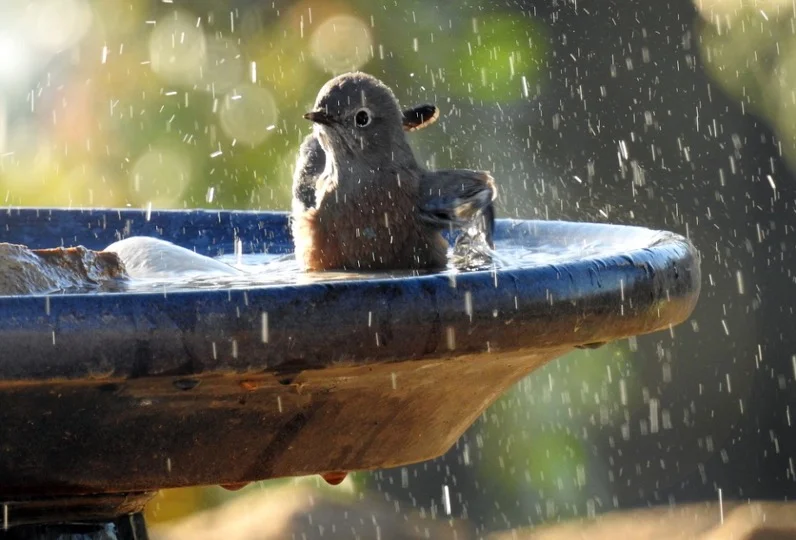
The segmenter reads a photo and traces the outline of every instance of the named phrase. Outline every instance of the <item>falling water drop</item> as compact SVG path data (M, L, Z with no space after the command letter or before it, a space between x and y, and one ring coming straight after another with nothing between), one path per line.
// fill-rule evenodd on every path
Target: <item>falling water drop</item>
M331 472L323 473L320 475L329 485L336 486L342 483L346 478L348 474L347 472L339 471L335 471Z

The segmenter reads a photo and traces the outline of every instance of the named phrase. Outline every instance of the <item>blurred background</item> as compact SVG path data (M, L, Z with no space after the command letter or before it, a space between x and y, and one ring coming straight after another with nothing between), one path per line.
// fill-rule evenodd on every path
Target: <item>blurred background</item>
M311 126L301 118L328 77L354 69L366 70L392 86L403 105L432 102L442 111L438 125L409 136L419 158L434 167L457 166L492 170L500 188L501 216L638 224L687 234L702 252L704 280L701 301L691 321L669 331L574 353L535 372L491 407L446 456L424 464L353 476L340 487L328 488L318 478L261 482L234 493L212 487L162 492L147 509L152 528L234 500L288 501L287 488L342 505L368 504L401 523L418 520L417 537L438 537L428 528L441 519L453 519L474 534L539 525L622 510L710 501L791 498L796 492L792 414L796 414L795 249L796 221L796 4L791 0L538 0L453 2L337 0L4 0L0 5L0 200L7 206L288 209L294 153ZM298 498L309 524L323 511Z

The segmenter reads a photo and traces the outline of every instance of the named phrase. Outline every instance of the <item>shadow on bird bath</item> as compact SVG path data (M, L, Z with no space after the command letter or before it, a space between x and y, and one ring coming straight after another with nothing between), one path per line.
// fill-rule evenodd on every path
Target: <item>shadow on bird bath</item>
M0 494L10 526L60 519L109 519L140 510L149 493L162 488L212 484L233 484L278 477L392 467L441 456L500 393L536 368L574 348L668 328L688 318L699 295L699 261L694 247L681 236L639 228L607 225L500 220L494 232L499 260L486 270L418 275L317 275L306 279L285 270L278 279L223 282L222 286L151 283L112 293L55 294L0 297L0 343L0 422L5 450L0 457ZM124 237L139 235L161 238L206 256L254 254L256 264L290 266L292 246L286 214L244 212L89 210L15 209L5 214L6 241L37 248L65 244L100 250ZM82 498L86 504L63 508L56 503Z

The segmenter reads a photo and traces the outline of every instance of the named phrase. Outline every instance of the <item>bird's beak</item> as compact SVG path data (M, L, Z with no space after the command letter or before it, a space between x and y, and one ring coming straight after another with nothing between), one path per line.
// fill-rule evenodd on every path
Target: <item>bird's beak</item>
M327 125L330 124L330 119L328 115L325 111L321 110L314 111L308 112L302 117L315 123Z

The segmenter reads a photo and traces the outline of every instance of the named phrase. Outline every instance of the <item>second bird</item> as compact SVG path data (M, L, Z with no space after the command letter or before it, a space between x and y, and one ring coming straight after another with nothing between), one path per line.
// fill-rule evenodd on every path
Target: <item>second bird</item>
M349 73L330 80L320 91L313 110L304 116L315 123L314 133L325 155L325 167L316 184L313 208L294 203L292 225L298 260L306 270L393 270L406 269L429 270L444 268L447 263L448 244L440 232L450 228L464 228L485 211L491 218L495 188L493 178L486 172L461 169L430 171L422 167L415 159L404 132L404 116L392 91L375 77L362 73Z

